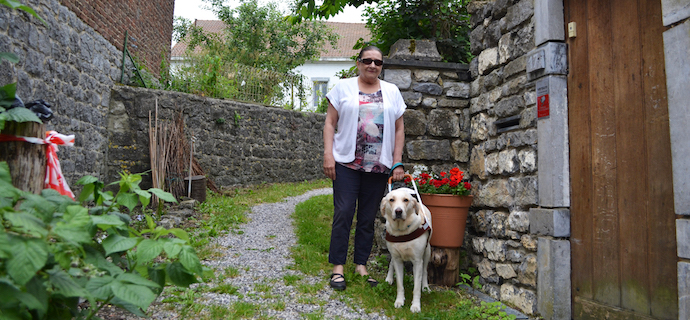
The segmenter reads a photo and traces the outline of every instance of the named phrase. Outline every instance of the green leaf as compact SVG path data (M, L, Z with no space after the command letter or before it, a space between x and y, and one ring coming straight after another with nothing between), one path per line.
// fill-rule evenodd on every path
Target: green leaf
M114 280L110 285L112 289L115 296L120 299L128 303L130 303L144 310L146 310L151 303L155 300L156 296L149 288L145 286L132 284L124 283L118 280Z
M183 246L183 247L179 255L179 260L184 267L189 271L193 272L199 275L203 274L202 273L202 267L198 258L194 250L191 246Z
M167 202L170 202L177 203L177 201L174 196L170 193L169 193L157 188L151 188L147 190L151 193L152 193L158 197L158 198Z
M10 250L12 256L8 259L6 268L9 275L17 284L22 285L26 284L46 263L48 258L48 248L44 241L39 239L27 239L15 236L10 236L10 243L11 247Z
M16 82L14 83L10 83L4 86L0 87L0 100L4 101L3 105L10 106L12 103L16 96L16 88L17 84Z
M0 181L3 181L11 184L12 183L10 171L9 166L6 161L1 161L0 164Z
M80 243L91 243L93 239L90 232L86 228L82 227L75 227L67 225L62 224L58 224L53 228L53 232L57 235L63 240L67 242L75 244Z
M146 207L150 203L151 195L150 193L144 190L139 189L135 189L134 192L139 196L139 200L142 204L142 207Z
M150 215L146 214L145 217L147 224L148 230L149 228L152 232L156 227L156 225L155 223Z
M12 53L6 52L0 52L0 59L2 59L6 60L11 63L15 63L19 62L19 57L16 55Z
M67 207L63 218L66 224L76 227L82 227L86 226L90 223L91 219L86 208L78 205L73 205Z
M120 281L138 285L141 285L154 288L160 288L160 285L150 280L146 279L139 275L134 273L124 273L120 275L116 278L116 279Z
M86 282L85 289L95 298L102 301L105 300L113 294L111 287L109 285L114 279L113 277L107 275L99 277L93 277Z
M10 245L9 238L7 234L4 230L5 229L0 229L0 259L4 259L9 257L11 252L10 249Z
M106 255L110 255L112 253L116 252L120 252L128 250L137 245L138 239L134 238L124 237L117 234L112 234L102 241L103 248L106 250Z
M173 228L168 230L169 232L170 233L174 235L178 238L187 242L189 241L189 237L187 233L187 232L182 229L178 228Z
M92 198L95 187L93 184L86 184L82 189L77 199L79 202L83 202L88 200Z
M77 181L77 184L84 185L93 184L99 181L96 177L88 175L85 175Z
M93 265L97 267L98 269L107 271L110 275L115 276L120 274L124 272L123 270L111 262L105 259L102 253L94 248L89 246L84 246L84 250L86 253L85 262Z
M58 290L58 292L66 297L84 297L89 298L91 297L89 293L72 279L73 278L58 266L56 265L53 269L45 271L49 274L50 282L54 288Z
M55 204L49 201L42 196L31 193L25 192L22 195L25 199L20 206L21 211L22 210L31 212L32 210L40 214L45 221L50 221L54 212L56 211L57 207Z
M143 318L146 318L147 316L139 307L131 303L130 303L118 298L119 297L115 297L111 299L110 303L130 312L133 314Z
M137 195L133 193L125 193L119 192L117 198L117 203L126 207L131 211L137 206L139 202L138 199Z
M163 268L154 268L148 267L150 268L147 268L148 277L154 282L158 284L160 288L158 289L154 289L153 291L159 295L165 285L166 277L165 269Z
M43 123L35 114L35 113L26 108L17 107L19 108L13 108L4 112L6 116L6 121L12 121L20 123L23 122L32 122Z
M11 223L13 230L26 233L36 237L43 237L48 234L48 230L45 229L45 225L43 221L37 217L31 214L23 212L16 213L14 212L5 213L5 219Z
M178 260L166 266L166 272L170 279L175 285L183 287L188 287L192 284L197 282L196 277L188 272L186 270L182 264Z
M163 242L163 247L168 257L173 259L177 257L180 252L182 248L182 244L171 241L168 239L161 239L166 241Z
M113 215L109 215L96 215L90 216L93 224L98 226L102 230L106 230L112 227L117 227L126 225L119 217Z
M163 249L163 245L158 241L150 239L146 239L141 241L137 247L136 256L137 254L137 259L138 263L145 263L150 261L159 256Z
M35 277L25 285L26 289L26 294L32 297L17 297L31 309L36 310L38 314L39 318L44 318L43 317L48 310L48 301L49 295L45 283L46 282L38 277Z

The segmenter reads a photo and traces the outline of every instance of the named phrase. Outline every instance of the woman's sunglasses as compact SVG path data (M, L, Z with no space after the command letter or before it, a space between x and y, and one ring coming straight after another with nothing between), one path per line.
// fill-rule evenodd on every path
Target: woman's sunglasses
M383 61L381 60L377 60L368 58L362 59L360 57L359 61L365 65L370 65L373 61L376 66L380 66L383 65Z

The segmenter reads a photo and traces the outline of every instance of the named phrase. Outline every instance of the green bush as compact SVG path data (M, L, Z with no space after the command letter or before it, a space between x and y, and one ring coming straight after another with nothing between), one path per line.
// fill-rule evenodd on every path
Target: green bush
M0 221L4 227L0 229L0 319L90 319L106 304L115 305L140 316L157 297L165 285L190 286L202 273L202 267L185 231L181 229L166 229L156 225L151 217L146 215L146 225L142 231L130 226L130 216L120 211L124 208L131 210L140 204L144 207L150 202L152 194L164 201L177 202L172 195L159 189L142 190L139 186L141 174L121 174L121 179L114 183L120 187L116 195L103 189L105 185L92 176L85 176L77 183L84 186L77 202L50 189L43 190L39 196L15 188L12 184L7 163L0 161ZM80 308L80 302L88 302L89 308Z

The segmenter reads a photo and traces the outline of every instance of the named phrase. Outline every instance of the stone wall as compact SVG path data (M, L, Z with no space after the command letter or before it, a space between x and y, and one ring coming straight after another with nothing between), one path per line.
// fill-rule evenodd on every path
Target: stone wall
M534 85L528 82L526 71L526 54L534 48L533 0L498 0L494 1L474 1L470 3L472 29L471 36L471 49L475 57L470 65L472 78L469 109L471 133L469 140L471 147L469 171L473 180L474 210L470 214L471 223L468 229L471 252L472 261L478 268L485 291L491 296L514 306L528 314L535 314L537 310L537 238L530 234L529 209L537 206L539 201L537 185L537 117Z
M219 186L251 185L263 183L294 182L324 178L322 167L323 142L322 133L325 115L307 112L301 112L228 100L213 99L183 93L119 86L112 90L108 120L109 139L107 180L117 179L119 171L142 172L150 169L148 139L149 112L154 112L157 99L159 121L170 121L176 113L183 112L187 136L193 133L196 139L194 155L208 176Z
M12 52L21 59L15 65L4 60L0 65L0 86L17 81L17 95L26 102L41 98L52 104L55 118L47 124L47 129L66 134L76 134L75 147L61 147L58 154L65 177L71 185L86 173L100 178L105 169L105 156L107 144L106 118L111 89L116 82L120 81L122 53L57 0L41 0L28 3L47 22L47 26L25 12L0 6L0 52Z

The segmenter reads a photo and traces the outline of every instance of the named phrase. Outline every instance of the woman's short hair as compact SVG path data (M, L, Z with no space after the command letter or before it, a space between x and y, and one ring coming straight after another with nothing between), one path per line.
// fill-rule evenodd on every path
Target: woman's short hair
M373 50L378 51L381 55L383 58L383 52L377 47L372 45L370 46L369 46L362 48L357 57L357 59L361 59L362 56L364 52L370 51Z

